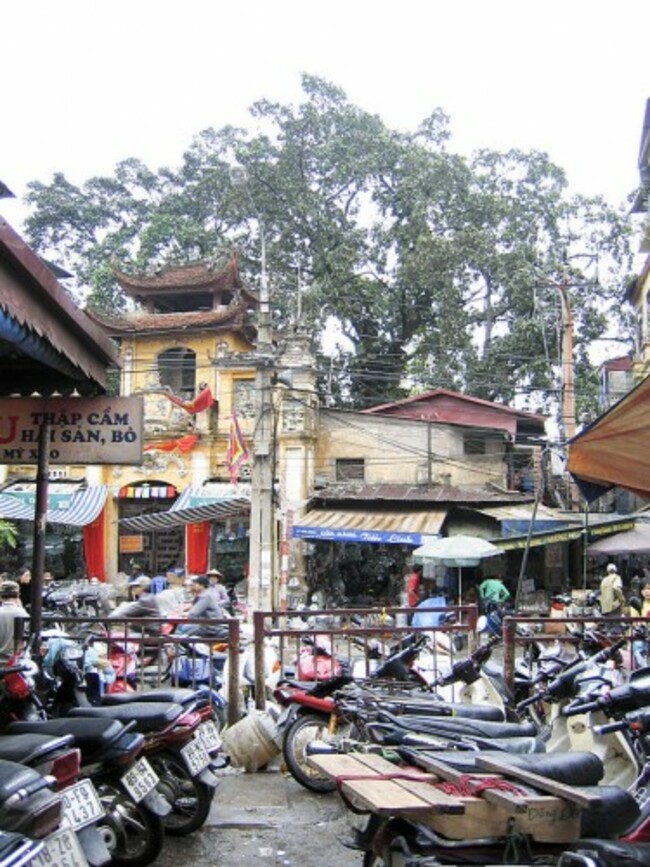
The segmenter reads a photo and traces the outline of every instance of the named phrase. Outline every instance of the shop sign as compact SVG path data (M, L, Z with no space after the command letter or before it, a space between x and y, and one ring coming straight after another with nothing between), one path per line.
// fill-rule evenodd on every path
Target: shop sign
M39 437L43 426L48 425L48 459L50 464L141 464L143 449L143 401L141 397L60 398L15 398L0 401L0 464L37 464L39 457Z
M123 535L119 537L119 550L121 554L139 553L143 551L143 538L142 534L137 534L135 535Z

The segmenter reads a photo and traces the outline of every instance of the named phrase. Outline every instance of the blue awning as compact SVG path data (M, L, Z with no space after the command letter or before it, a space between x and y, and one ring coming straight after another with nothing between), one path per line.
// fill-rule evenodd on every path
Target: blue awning
M446 509L428 509L405 511L390 510L346 509L334 510L314 509L305 515L297 518L292 530L292 537L339 542L362 542L378 544L399 544L419 546L428 536L437 536L447 513Z

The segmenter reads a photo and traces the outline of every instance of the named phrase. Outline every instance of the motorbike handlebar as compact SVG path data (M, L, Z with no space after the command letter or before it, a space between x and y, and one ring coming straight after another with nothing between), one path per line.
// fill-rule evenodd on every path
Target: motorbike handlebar
M584 702L580 702L580 700L573 702L561 710L561 715L567 717L573 716L594 711L601 710L607 705L606 698L603 696L595 700Z
M593 726L593 732L598 736L606 735L606 734L624 730L629 727L629 722L626 720L622 720L610 723L599 726Z

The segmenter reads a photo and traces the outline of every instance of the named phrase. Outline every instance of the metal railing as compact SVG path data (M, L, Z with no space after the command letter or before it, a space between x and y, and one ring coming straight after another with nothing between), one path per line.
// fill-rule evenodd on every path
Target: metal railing
M474 647L476 643L477 610L476 605L418 608L419 615L440 615L443 621L436 625L414 625L408 621L416 614L416 609L399 607L344 609L309 609L284 613L259 610L253 614L253 634L255 657L255 707L264 710L266 697L266 678L264 651L265 641L277 642L278 659L283 673L295 666L305 639L317 635L326 637L337 660L350 665L356 659L366 660L366 674L371 673L366 651L371 642L396 643L408 635L423 634L430 636L435 668L438 669L438 657L444 655L435 639L435 633L462 636L463 652ZM446 664L452 663L458 654L453 641L449 641L449 649L444 652ZM444 622L450 615L455 622Z
M508 686L512 689L514 685L517 648L525 647L529 645L557 642L579 645L583 639L585 629L592 628L610 633L616 638L626 636L631 640L634 626L644 625L649 627L650 621L645 617L617 617L597 615L588 615L553 617L508 615L504 617L502 626L503 648L503 674ZM523 631L520 627L533 627ZM542 626L541 632L536 630ZM632 668L634 664L632 656Z
M102 642L112 645L110 656L114 663L122 663L124 678L135 691L167 685L172 686L178 685L178 671L173 662L179 658L177 648L182 648L189 661L190 678L186 685L193 688L197 687L196 666L198 658L205 659L209 673L223 668L227 673L227 682L222 686L228 703L227 712L229 725L236 722L240 715L240 621L235 618L220 621L188 618L130 618L75 617L65 616L65 638L84 644ZM161 633L161 626L175 627L181 624L199 628L199 634ZM208 626L212 629L217 625L228 635L224 639L206 638L200 634L200 629ZM62 621L53 615L43 621L43 632L47 633L48 626ZM138 664L127 680L126 672L134 657ZM201 644L201 653L196 652Z

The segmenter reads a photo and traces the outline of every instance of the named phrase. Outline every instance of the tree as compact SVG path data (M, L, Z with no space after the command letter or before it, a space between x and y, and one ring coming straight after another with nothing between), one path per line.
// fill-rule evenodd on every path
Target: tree
M349 103L343 91L317 77L303 76L304 101L294 106L260 100L251 109L259 133L231 127L206 130L195 138L178 168L152 172L136 159L119 163L113 178L93 178L78 188L56 174L51 184L31 183L29 201L35 210L26 223L31 241L40 252L75 269L90 305L113 310L124 306L111 272L112 264L133 271L208 258L235 244L241 249L243 274L252 282L259 271L259 231L264 229L276 327L279 331L298 318L318 336L331 316L337 317L349 345L322 372L331 392L352 406L363 406L404 396L408 390L444 386L542 411L554 402L558 388L560 321L557 282L566 277L566 262L572 262L569 285L575 322L576 382L580 410L593 405L594 369L589 347L606 333L627 338L630 324L617 302L629 265L628 231L624 217L601 200L568 196L565 174L542 153L479 151L469 160L449 151L449 119L435 109L412 134L391 130L377 117ZM588 274L576 270L578 252L599 255L602 279L585 290ZM251 198L229 183L229 168L235 160L247 168ZM298 304L299 285L307 285Z

